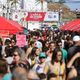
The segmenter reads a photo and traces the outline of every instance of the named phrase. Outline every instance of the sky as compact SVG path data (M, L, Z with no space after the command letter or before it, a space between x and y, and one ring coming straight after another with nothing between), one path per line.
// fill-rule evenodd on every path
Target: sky
M79 9L80 11L80 0L65 0L67 6L68 5L72 11L73 10ZM59 2L59 0L46 0L48 1Z
M66 0L66 5L68 5L69 6L71 10L76 10L76 9L80 11L80 0Z

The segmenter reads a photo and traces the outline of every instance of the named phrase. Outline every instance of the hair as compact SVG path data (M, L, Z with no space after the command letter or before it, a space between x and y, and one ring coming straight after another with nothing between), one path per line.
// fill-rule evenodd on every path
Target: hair
M52 41L52 43L51 41L49 46L50 48L51 44L54 44L56 47L56 41Z
M25 52L20 48L16 46L13 51L14 52L12 53L17 52L20 57L20 60L24 60L25 56Z
M13 40L16 45L16 40L15 39L11 39L11 43Z
M0 44L3 45L3 42L1 38L0 39Z
M62 42L63 41L60 40L56 41L57 48L58 47L60 47L59 43L63 44L62 43Z
M0 74L3 74L7 73L7 65L6 60L2 59L0 59Z
M52 73L49 73L47 77L47 80L51 80L49 79L56 77L56 74Z
M32 44L36 43L34 42L36 41L30 41L30 45L32 46Z
M11 44L11 40L7 39L5 41L5 45L7 45Z
M22 52L20 48L18 47L15 48L13 53L16 52L18 52L18 55L21 57Z
M12 80L28 80L27 77L28 72L25 68L21 67L16 67L12 73Z
M38 48L36 47L35 46L32 50L30 55L33 56L34 56L36 51Z
M38 74L38 75L40 79L41 80L42 80L46 79L46 75L43 73L42 73Z
M62 54L62 50L60 48L56 47L53 52L51 62L53 65L54 63L57 58L57 53L60 51ZM60 64L62 64L62 62L63 56L60 61Z
M31 70L30 70L28 74L28 78L32 80L40 80L40 79L37 73L35 72L37 71Z
M44 47L43 52L46 52L50 49L48 47Z

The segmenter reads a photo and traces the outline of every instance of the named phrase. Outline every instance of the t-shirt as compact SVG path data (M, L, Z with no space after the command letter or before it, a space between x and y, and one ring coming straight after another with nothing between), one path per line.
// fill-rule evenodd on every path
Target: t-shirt
M11 80L12 74L10 73L8 73L5 75L4 76L2 79L3 80Z
M66 50L64 49L62 49L63 57L64 60L68 59L67 58L67 54L68 54Z
M78 52L80 52L80 46L72 46L74 47L70 47L68 51L68 60L69 60Z
M45 61L43 64L35 64L33 68L33 70L37 72L38 74L43 73L45 65Z
M73 56L78 52L80 52L80 46L74 46L70 48L69 47L68 54L68 61L70 61ZM80 64L80 58L79 58L75 60L73 64L77 69L78 65L80 67L78 64Z

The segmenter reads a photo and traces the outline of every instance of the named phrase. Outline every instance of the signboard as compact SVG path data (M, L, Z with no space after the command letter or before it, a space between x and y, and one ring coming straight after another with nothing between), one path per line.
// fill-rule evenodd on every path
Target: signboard
M0 33L0 37L4 38L9 37L9 31L2 31L1 29Z
M26 44L26 35L21 34L17 34L16 37L17 42L16 45L20 47L24 47Z
M59 12L47 12L44 18L44 21L59 21Z
M48 11L50 12L28 12L28 13L26 17L26 21L59 21L59 15L60 17L59 12L54 12Z
M26 19L28 21L44 21L45 13L47 12L28 12L28 15Z

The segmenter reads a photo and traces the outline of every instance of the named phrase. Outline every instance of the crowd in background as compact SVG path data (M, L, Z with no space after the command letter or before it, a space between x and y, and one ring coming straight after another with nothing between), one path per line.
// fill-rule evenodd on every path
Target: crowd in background
M4 40L6 41L4 43L2 38L0 38L0 80L80 80L80 33L76 32L72 32L56 30L57 31L44 30L46 31L30 31L28 35L26 35L26 39L27 43L24 47L20 47L16 45L16 39L15 35L10 35L8 39Z

